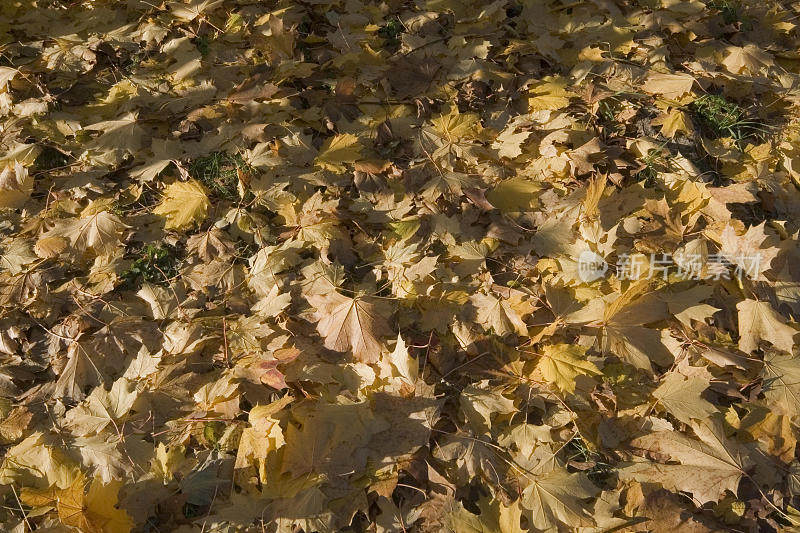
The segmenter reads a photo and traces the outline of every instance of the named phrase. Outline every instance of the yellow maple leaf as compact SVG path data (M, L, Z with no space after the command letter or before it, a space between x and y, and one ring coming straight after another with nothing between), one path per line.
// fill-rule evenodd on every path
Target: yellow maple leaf
M122 149L132 153L140 149L146 131L137 122L138 118L137 113L131 112L116 120L108 120L89 125L84 128L85 130L102 132L90 145L94 148L101 151Z
M758 73L762 68L772 66L774 63L772 55L753 44L749 44L743 47L733 46L728 46L726 49L727 57L721 62L729 71L735 74L746 72L753 74Z
M525 488L520 501L520 505L525 512L530 524L538 530L556 530L560 522L573 528L580 526L594 526L595 522L581 500L596 495L599 491L584 473L569 473L566 469L558 468L544 475L536 476L532 483Z
M98 476L93 479L88 491L84 492L86 480L84 473L77 472L68 486L62 489L56 486L45 489L24 488L20 495L22 501L30 506L55 508L60 522L66 526L74 527L85 533L129 533L134 525L133 521L125 510L117 508L119 490L123 483L119 481L113 481L104 485Z
M346 171L345 163L351 163L356 161L361 158L361 154L362 146L359 141L358 137L352 134L341 134L327 140L320 150L315 160L316 166L337 173L342 173Z
M167 218L165 229L180 229L205 219L210 204L205 187L194 179L184 182L175 182L167 187L163 199L153 212Z
M124 231L127 227L119 217L106 210L95 213L86 214L86 209L80 217L66 221L61 225L45 235L45 238L54 238L61 237L66 238L75 249L84 252L90 249L99 254L110 252L120 244Z
M542 349L542 356L537 363L537 367L546 381L555 385L562 391L575 393L576 378L580 375L587 376L600 375L600 370L591 362L584 359L586 348L577 345L558 344L546 346Z
M151 462L152 471L161 479L166 483L172 479L175 471L184 458L185 450L183 446L177 446L167 447L164 443L160 443L155 451L154 456Z
M284 435L277 418L272 416L280 411L292 401L292 397L288 395L267 405L258 405L252 408L248 416L249 426L243 430L241 435L235 464L235 468L243 468L249 466L251 461L255 461L261 482L266 484L267 478L267 471L266 464L269 454L277 450L285 444Z
M335 292L327 294L310 296L309 300L317 309L317 329L324 338L324 347L336 351L343 352L351 349L356 359L364 362L373 363L379 360L381 349L380 337L393 334L385 317L389 314L381 301L363 297L351 298Z
M676 73L670 74L653 72L648 75L642 88L647 93L661 95L668 99L675 100L690 92L695 81L693 77L687 74Z
M535 200L541 187L538 183L522 178L512 178L501 182L490 191L486 196L487 200L495 207L504 213L509 212L525 211L535 204Z
M497 297L493 294L476 293L470 298L477 311L477 319L487 330L491 327L497 335L502 336L512 332L522 336L527 335L527 327L522 317L532 312L533 308L529 302L523 301L519 295L513 293L510 298Z
M737 303L739 330L739 349L747 353L752 352L758 348L759 341L766 340L772 343L775 347L785 351L791 353L794 346L793 336L798 332L786 323L785 318L773 309L769 302L749 299Z
M693 124L688 114L680 109L674 108L658 117L651 122L652 125L661 125L661 134L669 138L673 138L679 132L690 134L693 130Z
M574 94L566 90L566 79L559 77L546 78L531 88L531 96L529 99L529 109L531 112L545 110L555 110L563 108L569 105L569 98Z
M473 138L479 136L481 132L480 117L474 113L460 113L454 108L450 113L441 115L431 120L435 133L439 136L452 142L462 138Z

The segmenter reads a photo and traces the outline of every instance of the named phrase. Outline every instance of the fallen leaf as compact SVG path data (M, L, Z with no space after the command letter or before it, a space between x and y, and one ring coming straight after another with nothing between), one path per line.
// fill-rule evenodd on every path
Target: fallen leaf
M360 297L350 298L334 291L324 296L313 296L310 301L317 306L317 330L323 338L325 347L338 352L351 351L356 359L370 363L379 361L382 345L380 338L392 334L388 321L388 315L386 306L369 297Z
M211 205L205 187L195 180L190 180L186 182L175 182L168 186L161 202L153 211L155 214L164 216L167 220L165 229L182 229L204 220Z
M773 309L769 302L748 299L737 303L739 331L739 349L746 353L750 353L758 349L760 341L765 340L771 343L776 347L790 353L794 345L793 337L798 331L786 324L785 319Z
M575 392L577 376L596 376L601 375L600 370L591 362L585 359L586 349L578 345L557 344L542 347L542 356L537 363L537 367L547 381L556 385L562 391L571 393Z

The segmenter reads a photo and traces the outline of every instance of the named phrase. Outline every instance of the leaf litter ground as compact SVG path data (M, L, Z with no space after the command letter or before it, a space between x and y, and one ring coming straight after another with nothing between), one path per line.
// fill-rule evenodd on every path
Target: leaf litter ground
M609 1L386 2L325 1L62 2L21 0L3 3L0 25L0 465L0 523L4 531L154 532L272 532L793 531L800 526L800 465L797 454L800 378L797 339L800 310L800 151L797 5L772 1Z

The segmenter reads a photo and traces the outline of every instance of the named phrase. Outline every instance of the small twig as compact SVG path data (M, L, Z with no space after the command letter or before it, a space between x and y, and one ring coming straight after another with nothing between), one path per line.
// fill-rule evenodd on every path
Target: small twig
M227 325L226 318L224 315L222 318L223 331L224 357L228 368L231 368L231 364L229 356L228 345L227 334L226 329L227 331Z
M20 510L23 516L24 521L30 531L33 531L34 529L28 519L27 514L24 510L22 503L12 483L10 486L14 495Z

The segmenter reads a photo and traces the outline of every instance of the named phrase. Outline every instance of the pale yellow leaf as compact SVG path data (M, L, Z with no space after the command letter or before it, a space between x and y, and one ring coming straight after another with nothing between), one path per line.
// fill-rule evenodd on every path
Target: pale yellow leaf
M798 332L788 325L783 317L773 309L769 302L749 299L737 303L739 334L739 349L749 354L759 348L759 341L765 340L772 343L775 347L790 353L794 345L793 337Z
M674 138L677 133L689 134L694 130L691 118L684 110L673 108L655 119L650 123L653 125L661 125L661 134L666 137L670 138Z
M595 525L595 523L582 500L596 495L599 491L583 473L569 473L564 469L556 469L546 475L536 476L522 493L521 504L522 508L528 511L526 514L531 524L538 530L549 530L562 525L572 528Z
M647 93L661 95L668 99L675 100L690 92L695 81L693 77L687 74L677 73L665 73L651 72L647 77L642 88Z
M688 424L692 418L702 420L707 418L717 410L710 402L701 397L701 393L709 387L709 380L696 376L686 377L675 371L667 374L658 388L653 392L653 396L674 416L679 420Z
M192 225L205 219L210 204L205 187L194 179L184 182L178 181L169 185L165 191L163 199L153 212L166 217L167 221L165 225L165 229L181 229Z
M374 299L363 297L350 298L335 291L327 295L310 297L310 301L317 307L317 330L324 339L325 348L341 352L352 350L354 357L364 362L372 363L379 361L382 344L379 339L392 334L387 318L389 314L385 305Z
M357 136L350 134L341 134L328 139L320 149L315 160L315 164L320 167L327 170L338 173L343 173L346 169L345 163L352 163L361 158L361 154L362 146Z
M659 462L639 460L620 470L620 476L626 480L636 480L643 483L659 483L668 490L689 492L701 504L718 500L728 490L736 494L740 479L751 464L740 445L725 436L725 430L717 417L706 421L693 423L694 432L701 440L694 439L677 431L658 431L636 438L631 442L631 446L663 459Z
M575 393L576 380L577 376L595 376L601 374L600 370L591 362L585 359L586 348L577 345L557 344L542 347L542 356L538 361L537 366L545 380L557 386L560 390L571 393Z

